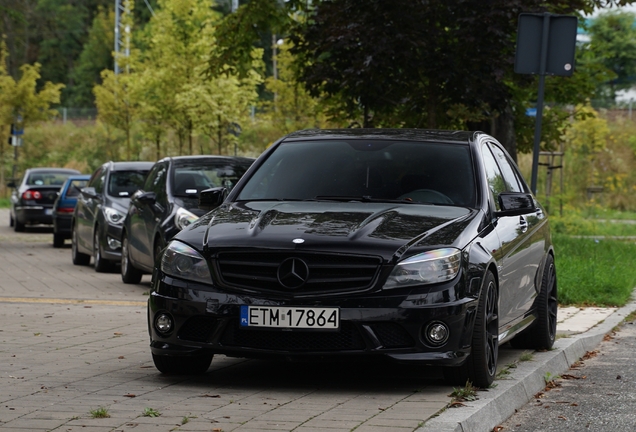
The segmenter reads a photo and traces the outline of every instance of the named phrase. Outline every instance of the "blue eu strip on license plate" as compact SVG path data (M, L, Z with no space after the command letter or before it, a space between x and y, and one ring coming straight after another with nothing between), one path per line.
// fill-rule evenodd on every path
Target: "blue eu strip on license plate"
M254 306L242 305L240 309L240 326L246 327L285 328L314 329L334 330L339 328L340 312L339 308L321 307L284 307L262 306Z

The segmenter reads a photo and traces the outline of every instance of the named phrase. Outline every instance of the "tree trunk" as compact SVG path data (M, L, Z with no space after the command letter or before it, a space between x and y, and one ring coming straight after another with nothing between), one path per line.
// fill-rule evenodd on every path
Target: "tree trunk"
M508 152L513 160L517 162L516 140L514 122L514 116L510 105L506 104L502 113L494 119L493 129L491 133L503 146Z

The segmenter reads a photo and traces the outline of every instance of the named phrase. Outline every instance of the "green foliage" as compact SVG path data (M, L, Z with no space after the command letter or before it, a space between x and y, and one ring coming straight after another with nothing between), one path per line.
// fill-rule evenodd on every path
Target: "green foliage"
M114 44L114 11L102 8L95 17L88 33L88 38L78 59L77 64L70 74L75 86L69 88L68 97L66 105L74 107L93 107L94 103L93 87L101 82L100 74L102 70L111 68L113 64L112 52Z
M622 306L630 299L633 289L636 284L636 268L633 264L633 258L636 253L636 243L617 240L601 240L589 238L577 238L556 233L553 237L556 253L556 263L560 304L569 305Z
M615 101L616 90L627 89L633 86L636 73L636 14L622 11L611 11L598 15L589 27L589 31L591 38L590 51L600 63L613 72L614 78L605 82L610 89L610 98Z
M161 416L161 413L158 411L152 408L147 407L147 408L144 409L143 416L150 417L157 417Z
M92 418L108 418L111 416L108 412L108 408L103 407L99 407L95 409L91 409L89 412Z
M467 381L464 387L454 388L453 389L449 396L453 398L454 401L473 401L478 399L477 394L477 388L473 386L471 382Z

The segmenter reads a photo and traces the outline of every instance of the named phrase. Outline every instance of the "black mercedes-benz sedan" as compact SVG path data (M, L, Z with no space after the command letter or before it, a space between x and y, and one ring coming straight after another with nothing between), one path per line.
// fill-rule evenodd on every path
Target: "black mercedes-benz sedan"
M557 289L553 247L547 217L504 148L492 137L481 132L417 130L350 129L303 131L286 136L264 152L227 197L221 187L201 192L200 203L205 208L217 207L177 235L163 251L154 273L148 311L151 352L156 366L163 373L205 373L215 353L241 357L295 359L346 356L377 356L403 362L442 366L447 382L464 385L468 379L477 387L489 387L496 373L499 345L511 339L517 346L550 349L556 333Z

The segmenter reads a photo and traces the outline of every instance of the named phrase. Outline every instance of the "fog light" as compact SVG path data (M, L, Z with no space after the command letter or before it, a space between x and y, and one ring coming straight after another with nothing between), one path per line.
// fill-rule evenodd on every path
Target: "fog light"
M428 325L425 331L426 340L430 344L434 346L439 346L443 344L448 340L450 333L449 329L444 323L440 322L433 322Z
M164 313L158 314L155 319L155 327L158 332L162 334L167 334L172 330L173 326L173 321L170 315Z
M118 240L111 237L107 237L107 241L109 248L115 250L121 248L121 242Z

